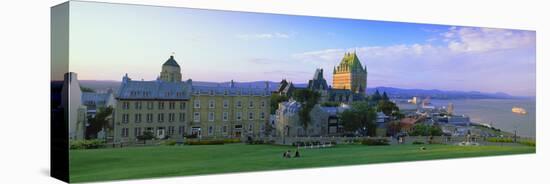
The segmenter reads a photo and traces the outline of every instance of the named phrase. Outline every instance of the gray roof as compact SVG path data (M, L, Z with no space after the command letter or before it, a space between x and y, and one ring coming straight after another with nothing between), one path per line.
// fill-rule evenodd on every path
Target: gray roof
M180 67L179 65L175 60L173 56L169 56L171 57L163 64L163 66L166 65Z
M229 85L205 86L193 85L191 80L184 82L169 82L161 80L149 81L134 81L125 76L119 90L117 98L120 99L129 99L152 100L189 100L191 95L217 95L238 96L242 95L251 96L270 96L271 94L269 88L253 87L237 87Z
M301 104L296 101L292 100L289 101L281 102L283 107L284 107L284 114L291 113L296 113L300 110L301 106Z
M323 76L323 69L316 69L313 79L308 81L308 88L312 90L324 90L328 89L328 86L326 81Z
M221 85L221 84L217 86L203 86L193 85L192 88L192 95L217 95L238 96L242 95L261 96L267 96L271 95L270 89L268 88L254 87L238 87L227 85Z
M84 105L103 105L107 103L110 97L111 94L112 96L112 93L104 93L86 92L82 92L81 95L81 99Z
M154 100L188 100L190 97L190 82L169 82L161 80L149 81L134 81L129 78L125 76L119 89L117 99L131 99Z

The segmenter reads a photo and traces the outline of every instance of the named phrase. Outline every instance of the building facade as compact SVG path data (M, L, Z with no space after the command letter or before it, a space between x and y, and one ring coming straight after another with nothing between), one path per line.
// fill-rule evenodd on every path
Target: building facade
M301 123L298 113L302 106L297 101L291 100L290 101L278 103L279 107L276 112L276 136L281 137L298 137L311 136L315 137L320 136L340 136L343 132L343 128L337 115L350 107L344 104L337 107L325 107L318 104L310 111L311 121L306 129Z
M350 90L355 93L365 93L367 84L367 69L365 65L364 69L356 54L356 52L351 53L347 53L346 52L339 65L334 68L333 72L333 76L332 89L341 89Z
M126 75L123 80L117 96L117 104L115 110L115 141L124 142L137 141L137 136L141 135L146 131L152 132L158 138L180 139L192 135L202 138L214 138L256 136L262 136L266 126L269 122L270 93L268 83L265 88L253 87L237 87L233 81L228 85L193 85L192 79L181 81L181 70L174 58L170 57L162 66L160 77L154 81L138 81L132 80Z
M83 140L85 137L85 130L87 122L87 107L83 104L82 99L82 93L81 88L79 82L77 78L77 74L73 72L69 72L64 75L64 79L63 86L61 91L62 95L61 103L63 108L65 112L64 113L68 122L69 132L69 140Z

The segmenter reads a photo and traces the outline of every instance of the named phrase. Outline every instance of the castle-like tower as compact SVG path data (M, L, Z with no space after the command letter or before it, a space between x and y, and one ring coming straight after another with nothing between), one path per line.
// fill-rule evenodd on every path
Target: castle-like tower
M332 89L345 89L350 90L355 93L364 93L366 89L367 83L367 69L365 65L364 69L358 58L355 51L352 53L348 53L346 52L339 65L335 67L333 72L333 76Z
M181 82L182 78L181 71L181 69L179 65L175 60L173 56L169 56L171 57L162 65L162 69L160 75L160 79L164 81L171 82Z

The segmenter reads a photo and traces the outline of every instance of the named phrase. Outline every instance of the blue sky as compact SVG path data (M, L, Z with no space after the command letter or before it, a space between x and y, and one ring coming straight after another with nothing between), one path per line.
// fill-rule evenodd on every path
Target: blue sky
M383 86L413 88L495 92L504 92L515 95L535 96L535 33L530 31L447 26L300 16L217 11L162 7L78 2L71 2L70 70L78 73L80 80L120 80L126 72L133 79L154 80L159 74L161 65L173 52L183 71L183 77L199 81L258 81L262 80L279 81L284 78L297 83L305 83L313 76L315 68L324 68L327 81L332 81L332 70L346 51L356 51L362 62L368 69L368 87Z

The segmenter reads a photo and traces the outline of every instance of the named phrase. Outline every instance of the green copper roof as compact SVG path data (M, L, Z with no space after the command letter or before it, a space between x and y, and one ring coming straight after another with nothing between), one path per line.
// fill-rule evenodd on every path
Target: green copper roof
M180 67L179 65L175 60L173 56L169 56L171 57L163 64L163 66L166 65Z
M353 53L345 53L345 54L337 68L340 69L347 68L348 70L363 69L363 68L355 52L351 52ZM336 67L335 70L337 70Z

